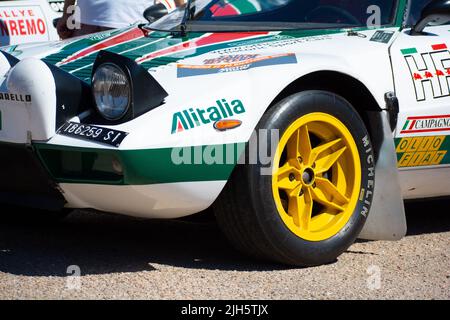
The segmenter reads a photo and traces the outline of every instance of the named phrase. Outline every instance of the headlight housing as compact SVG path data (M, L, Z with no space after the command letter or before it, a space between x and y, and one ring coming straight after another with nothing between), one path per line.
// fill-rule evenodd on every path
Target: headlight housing
M92 81L93 94L95 99L96 107L99 113L106 119L110 121L115 121L119 120L125 116L130 108L131 100L131 84L128 75L118 66L112 63L104 63L97 68L93 76Z

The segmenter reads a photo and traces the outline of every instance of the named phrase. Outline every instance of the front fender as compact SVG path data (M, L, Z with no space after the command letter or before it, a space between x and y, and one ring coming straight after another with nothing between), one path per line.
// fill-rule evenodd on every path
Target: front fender
M0 139L5 142L16 143L30 143L31 139L45 141L50 139L55 133L56 106L55 82L51 71L45 63L40 60L33 58L28 58L19 62L8 71L0 86L1 94L0 109L2 113L2 129L0 132ZM2 62L2 69L4 65Z

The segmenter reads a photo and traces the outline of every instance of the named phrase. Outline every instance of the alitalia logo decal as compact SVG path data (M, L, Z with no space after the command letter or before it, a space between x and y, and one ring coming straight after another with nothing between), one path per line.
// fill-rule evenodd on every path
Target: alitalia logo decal
M409 117L405 123L401 131L401 134L431 133L436 132L450 132L450 113L449 115L427 116L413 117Z
M415 48L409 48L401 50L401 51L405 58L411 74L411 76L415 90L417 101L425 101L428 99L436 99L450 96L450 52L446 43L432 45L428 52L421 53Z
M178 133L193 129L208 124L213 124L218 121L240 115L246 112L244 105L240 99L232 100L222 99L216 101L215 105L207 108L191 108L178 112L173 115L172 126L172 134Z

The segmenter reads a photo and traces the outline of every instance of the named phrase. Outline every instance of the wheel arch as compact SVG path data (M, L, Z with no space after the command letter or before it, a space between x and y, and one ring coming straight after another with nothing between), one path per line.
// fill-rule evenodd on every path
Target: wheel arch
M382 110L372 93L362 82L350 75L336 71L317 71L305 75L297 79L291 83L280 92L272 102L271 106L275 105L275 104L288 96L301 91L310 90L321 90L333 92L345 98L358 110L358 106L364 106L364 108L360 107L360 109L368 111L380 111Z
M291 95L302 91L311 90L322 90L331 92L341 96L351 103L359 113L369 130L370 132L370 127L367 112L379 112L384 109L379 105L371 91L360 81L352 76L338 71L317 71L305 75L297 79L284 88L271 103L269 107L270 108L285 98Z

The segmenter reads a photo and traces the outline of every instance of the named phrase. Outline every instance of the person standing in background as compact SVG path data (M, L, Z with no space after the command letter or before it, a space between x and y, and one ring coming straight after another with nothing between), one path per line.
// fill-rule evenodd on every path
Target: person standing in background
M123 28L137 22L144 21L143 12L149 7L156 3L160 2L164 4L169 10L183 4L185 0L77 0L65 0L64 11L63 17L58 21L57 30L61 39L65 39L108 30L110 29ZM77 21L79 28L72 29L68 25L68 19L75 13L70 10L76 3L79 13Z

